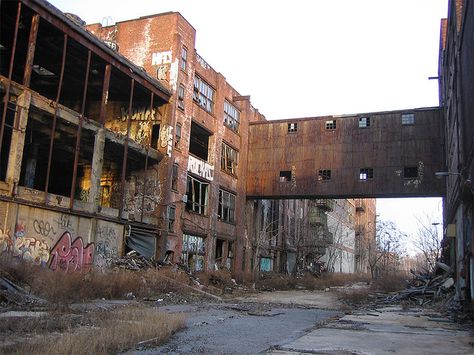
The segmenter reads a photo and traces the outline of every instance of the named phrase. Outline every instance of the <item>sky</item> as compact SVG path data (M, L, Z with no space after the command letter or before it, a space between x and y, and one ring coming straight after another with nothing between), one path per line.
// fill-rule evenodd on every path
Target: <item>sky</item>
M438 106L438 82L427 78L437 76L440 27L441 18L447 17L447 0L241 0L237 1L209 0L49 0L52 4L64 12L72 12L88 23L110 23L168 11L179 11L196 30L196 50L217 71L223 74L231 85L242 95L250 95L252 104L270 120L277 119L363 113L433 106ZM379 219L392 219L401 229L410 234L416 233L417 226L413 216L427 213L442 221L441 199L380 199L377 204Z

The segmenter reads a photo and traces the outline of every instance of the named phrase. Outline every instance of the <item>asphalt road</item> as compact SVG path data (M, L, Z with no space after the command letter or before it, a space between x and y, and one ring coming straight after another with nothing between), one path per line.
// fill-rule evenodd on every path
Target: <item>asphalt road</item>
M341 312L309 308L302 306L274 305L254 303L210 303L199 305L182 305L161 307L162 310L172 313L183 313L187 314L186 329L174 335L168 343L158 348L135 351L134 354L254 354L268 351L273 348L281 346L299 338L332 318L341 316Z

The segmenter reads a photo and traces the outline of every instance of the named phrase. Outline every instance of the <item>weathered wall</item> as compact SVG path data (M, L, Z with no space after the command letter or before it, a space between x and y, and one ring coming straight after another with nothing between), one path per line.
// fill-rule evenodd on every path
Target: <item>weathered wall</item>
M274 121L250 124L249 155L247 185L247 195L253 198L275 197L279 198L314 197L334 198L367 197L441 196L444 190L442 182L436 179L434 173L443 170L441 143L443 139L441 128L442 122L442 111L436 108L375 113L347 116L328 117ZM416 122L412 125L402 125L400 116L404 113L414 113ZM373 178L361 181L359 177L360 168L373 167ZM403 178L403 168L410 167L418 167L418 178ZM318 173L320 169L331 169L331 179L327 181L318 181ZM359 128L359 117L370 117L370 126L366 128ZM280 171L291 171L291 181L280 182ZM336 120L336 129L328 130L325 125L328 120ZM288 132L289 123L297 123L297 132Z

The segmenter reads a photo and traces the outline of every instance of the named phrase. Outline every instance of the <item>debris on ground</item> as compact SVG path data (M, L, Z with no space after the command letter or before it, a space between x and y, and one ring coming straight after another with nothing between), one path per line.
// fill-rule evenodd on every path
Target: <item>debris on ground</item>
M159 263L155 261L138 254L134 249L126 254L123 258L114 259L113 265L121 269L132 270L136 271L147 268L159 268Z

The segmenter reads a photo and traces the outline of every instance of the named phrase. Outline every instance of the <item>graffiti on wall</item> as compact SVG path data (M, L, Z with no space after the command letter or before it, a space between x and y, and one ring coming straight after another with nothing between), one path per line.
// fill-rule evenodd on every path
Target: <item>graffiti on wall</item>
M162 52L158 52L152 53L152 65L170 64L172 61L172 51L164 51Z
M112 259L118 256L118 250L117 246L118 240L116 229L108 225L101 225L103 226L98 226L96 234L97 236L97 241L95 249L96 254L95 257L96 261L95 262L98 267L105 267L110 265Z
M10 239L10 249L4 251L11 251L13 256L21 259L25 261L33 263L36 265L46 265L49 259L49 247L46 241L42 240L32 237L27 236L25 226L21 224L17 224L15 227L15 231L13 243Z
M131 121L154 121L158 119L156 114L157 110L156 108L151 109L148 107L132 108L132 113L130 116L128 109L124 107L120 107L121 113L121 121L126 121L130 118Z
M0 255L10 252L12 248L13 243L10 234L10 229L5 229L5 231L1 229L0 230Z
M151 213L155 211L161 199L161 185L158 179L152 176L147 177L145 181L143 177L135 175L131 177L126 200L126 207L129 213L134 213L137 215L141 214L142 210L146 213Z
M190 155L188 161L188 171L199 176L211 181L213 180L214 167L206 162L196 158Z
M52 249L50 253L50 261L49 268L55 271L71 272L78 271L88 271L92 265L94 253L94 243L89 243L85 248L82 237L76 237L73 242L70 232L65 231Z

